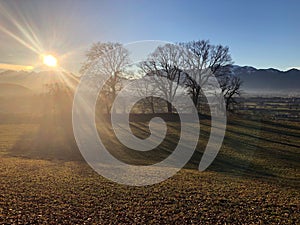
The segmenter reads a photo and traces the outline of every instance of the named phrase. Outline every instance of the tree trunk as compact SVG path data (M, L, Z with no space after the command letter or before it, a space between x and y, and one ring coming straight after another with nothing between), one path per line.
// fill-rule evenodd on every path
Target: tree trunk
M195 93L193 93L192 99L195 107L198 113L198 107L200 92L200 88L197 88Z
M167 105L168 113L172 113L173 108L172 110L172 104L168 101L167 100Z
M154 101L153 96L150 97L150 102L152 113L153 114L155 114Z

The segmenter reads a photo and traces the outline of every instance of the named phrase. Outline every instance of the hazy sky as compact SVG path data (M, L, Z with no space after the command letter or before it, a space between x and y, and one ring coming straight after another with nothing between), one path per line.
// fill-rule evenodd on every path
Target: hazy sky
M267 68L271 67L284 70L293 67L300 67L300 0L256 0L248 1L244 0L194 1L99 1L70 1L53 0L49 1L37 0L0 0L0 67L7 68L11 64L37 67L41 60L39 56L43 53L50 52L60 57L60 64L68 70L76 71L84 59L82 53L95 41L116 41L125 43L143 40L161 40L174 42L201 39L209 39L212 44L220 44L229 46L232 57L235 63L239 65L248 65L260 68Z

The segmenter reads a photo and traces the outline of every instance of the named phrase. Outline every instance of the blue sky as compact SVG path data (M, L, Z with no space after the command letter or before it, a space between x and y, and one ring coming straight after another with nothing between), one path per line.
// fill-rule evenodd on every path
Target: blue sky
M49 1L37 0L15 1L9 1L1 0L0 5L0 59L0 64L31 65L35 66L39 61L39 51L52 52L58 56L65 55L61 63L66 69L76 70L80 62L84 61L83 52L95 41L116 41L125 43L143 40L161 40L175 42L202 39L209 39L212 44L220 44L229 46L232 57L235 63L239 65L248 65L260 68L267 68L271 67L285 70L292 67L300 67L300 1L294 0L282 0L248 1L244 0L194 1L95 1L90 0L84 1L61 1L57 0ZM29 48L31 45L38 46L40 50L36 52Z

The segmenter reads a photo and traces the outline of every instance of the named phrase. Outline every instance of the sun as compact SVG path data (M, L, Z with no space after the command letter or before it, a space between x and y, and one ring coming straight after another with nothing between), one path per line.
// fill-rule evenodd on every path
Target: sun
M51 67L56 67L57 65L57 59L52 55L43 55L43 63L48 66Z

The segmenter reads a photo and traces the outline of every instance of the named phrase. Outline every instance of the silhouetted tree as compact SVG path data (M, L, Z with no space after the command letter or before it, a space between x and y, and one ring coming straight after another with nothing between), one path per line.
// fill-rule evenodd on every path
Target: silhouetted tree
M117 95L118 91L120 91L122 87L122 78L127 77L128 73L125 68L129 61L129 54L128 50L124 48L122 44L118 43L110 43L112 42L104 43L99 42L94 44L93 44L91 48L87 51L86 56L86 60L83 65L80 71L82 75L83 74L88 73L90 78L95 78L99 79L103 78L109 76L109 79L105 83L101 91L102 95L102 100L106 103L107 107L107 111L110 112L111 107L114 100ZM95 83L95 84L97 88L98 83Z
M241 89L242 81L239 77L232 75L226 75L228 76L223 76L219 81L225 101L226 106L226 110L229 110L233 111L234 109L234 107L237 103L234 98L241 95Z
M145 98L144 98L142 102L142 107L145 108L150 107L152 113L154 114L155 112L155 99L154 94L158 91L157 86L156 84L151 81L152 77L146 77L142 80L138 81L138 86L136 90L138 96L142 97L145 96L150 96Z
M156 49L148 58L146 61L140 64L141 69L147 76L151 76L153 85L158 91L162 93L163 97L167 100L167 107L168 113L172 113L173 111L172 103L174 99L179 86L182 82L182 78L183 70L182 71L184 61L183 60L184 55L183 54L182 48L176 45L170 44L166 44L166 45L158 47Z
M200 97L202 93L201 88L208 84L210 77L215 76L222 76L226 75L224 68L232 64L232 60L229 52L229 48L221 45L212 45L206 40L201 40L197 41L192 41L178 44L185 50L184 59L185 70L188 74L185 84L192 99L194 103L195 107L198 107Z

